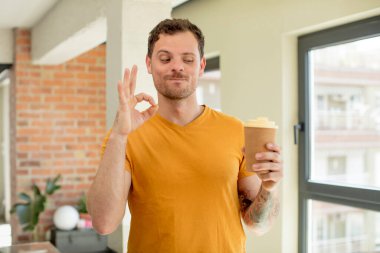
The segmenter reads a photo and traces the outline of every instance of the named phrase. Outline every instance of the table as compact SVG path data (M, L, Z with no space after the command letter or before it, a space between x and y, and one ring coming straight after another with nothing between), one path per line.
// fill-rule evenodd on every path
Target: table
M66 231L53 228L51 231L51 243L62 253L113 253L115 252L107 247L107 236L102 235L98 234L95 230L91 229L78 229Z
M37 242L21 244L18 244L7 247L0 248L0 253L60 253L51 243L46 241L47 242Z

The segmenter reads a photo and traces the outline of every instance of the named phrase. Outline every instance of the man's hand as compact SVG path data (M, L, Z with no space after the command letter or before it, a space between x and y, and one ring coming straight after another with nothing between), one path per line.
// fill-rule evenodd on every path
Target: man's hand
M131 72L128 68L125 69L123 82L119 81L117 86L118 88L119 105L115 120L112 129L112 133L121 136L127 136L131 132L137 128L156 113L158 106L155 102L152 97L144 93L134 94L135 92L137 71L137 66L133 65ZM145 111L141 112L135 109L136 105L142 101L146 101L150 103L151 106L147 109Z
M281 150L279 146L275 144L271 143L267 143L266 148L270 151L257 153L255 155L256 160L260 162L255 164L252 167L252 169L262 181L262 186L265 190L269 191L273 191L283 176L283 169L281 157Z
M251 169L257 174L243 178L238 181L239 197L241 208L242 217L244 221L249 227L253 228L256 233L260 235L268 231L273 224L275 219L279 215L280 205L278 197L278 192L274 190L283 176L283 171L279 145L268 143L266 146L268 152L261 152L256 154L256 159L258 163L254 164ZM244 153L245 149L243 148Z

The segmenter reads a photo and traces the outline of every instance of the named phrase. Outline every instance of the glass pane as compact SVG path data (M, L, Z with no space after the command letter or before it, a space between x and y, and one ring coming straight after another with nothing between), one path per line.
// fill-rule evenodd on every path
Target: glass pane
M216 110L221 111L221 93L220 88L221 76L221 72L218 68L217 70L208 71L204 72L203 76L199 78L198 82L197 91L196 89L197 99L199 104L205 104L212 108Z
M311 180L322 181L326 183L366 187L380 187L380 47L380 36L348 43L312 50L309 54L310 58L312 118L312 163Z
M309 229L310 233L309 240L310 252L315 253L333 253L380 252L380 213L351 207L312 200L310 200L311 204L310 205Z

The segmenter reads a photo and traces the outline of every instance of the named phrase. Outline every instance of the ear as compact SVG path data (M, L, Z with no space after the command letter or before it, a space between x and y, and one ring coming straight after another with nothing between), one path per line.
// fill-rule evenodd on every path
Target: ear
M206 66L206 58L203 56L200 62L200 67L199 76L200 78L203 74Z
M146 56L146 66L149 74L151 74L151 59L147 54Z

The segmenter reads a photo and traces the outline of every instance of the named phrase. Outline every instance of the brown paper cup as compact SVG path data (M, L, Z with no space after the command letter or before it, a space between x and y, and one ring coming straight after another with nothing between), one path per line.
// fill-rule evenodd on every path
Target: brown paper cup
M249 127L245 126L245 147L246 169L248 171L253 171L252 165L258 162L255 157L256 153L268 151L266 147L266 143L275 143L276 132L277 128L267 128L253 127Z

